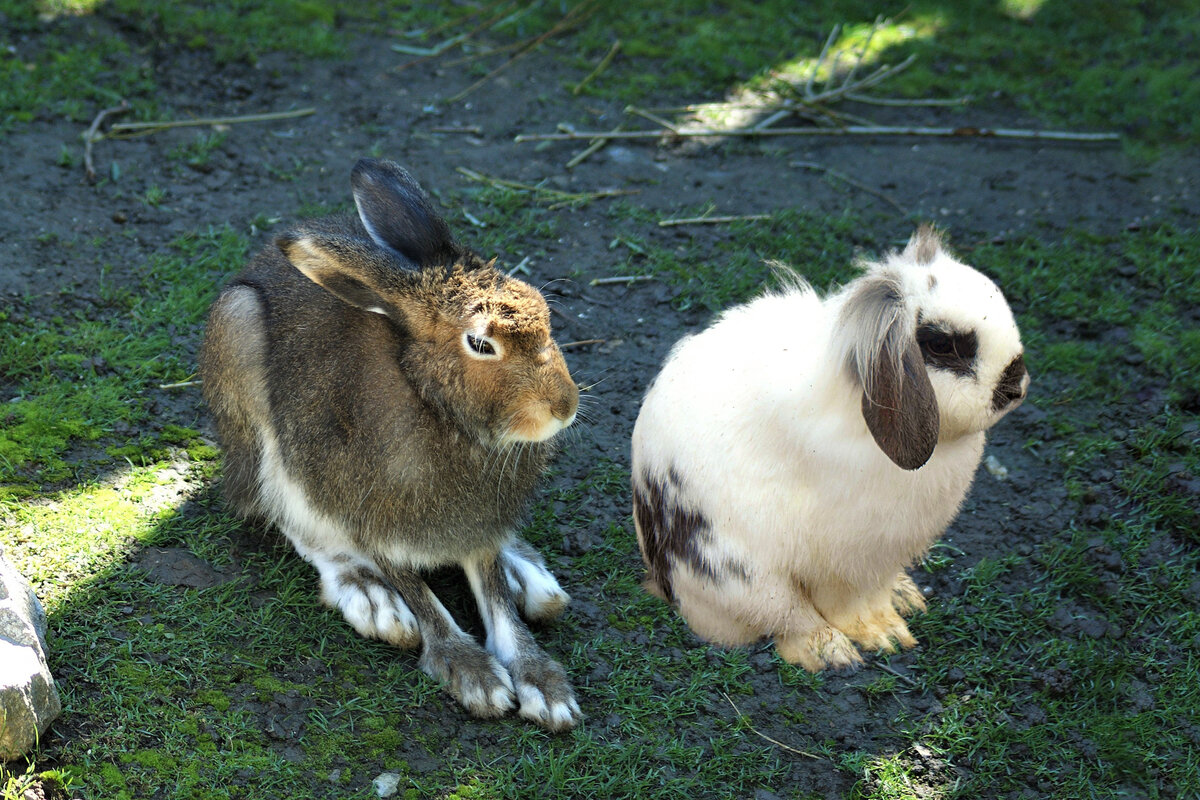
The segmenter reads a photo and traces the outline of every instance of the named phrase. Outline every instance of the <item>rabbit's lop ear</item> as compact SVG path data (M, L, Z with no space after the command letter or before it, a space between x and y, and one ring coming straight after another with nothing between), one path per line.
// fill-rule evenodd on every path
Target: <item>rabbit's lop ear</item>
M877 445L894 463L906 470L917 469L927 462L936 446L939 432L939 414L937 400L916 340L912 322L905 313L899 282L887 273L870 275L860 279L847 298L841 313L841 329L847 344L847 365L862 387L862 416Z
M375 242L380 246L399 253L416 267L454 263L459 253L446 222L433 208L421 186L404 168L391 161L363 158L356 163L351 174L352 192L362 224Z

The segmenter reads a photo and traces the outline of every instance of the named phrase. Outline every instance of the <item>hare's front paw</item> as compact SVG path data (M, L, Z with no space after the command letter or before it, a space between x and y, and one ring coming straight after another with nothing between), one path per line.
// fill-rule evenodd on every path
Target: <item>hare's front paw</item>
M541 558L528 544L518 540L511 543L501 551L504 576L518 608L527 620L548 621L557 618L567 606L570 598L544 564Z
M892 589L892 605L901 616L906 617L925 610L927 606L923 594L912 579L906 573L900 572Z
M463 636L435 642L426 639L419 666L427 674L446 685L449 692L474 716L489 718L502 716L514 707L514 686L508 673L500 663L469 637Z
M519 714L552 732L564 731L574 727L582 717L582 713L563 667L543 652L521 656L508 665L520 704Z
M830 626L824 626L817 629L775 637L776 651L784 660L794 664L798 664L810 672L818 672L827 668L840 673L852 673L862 665L863 661L857 649L846 634Z

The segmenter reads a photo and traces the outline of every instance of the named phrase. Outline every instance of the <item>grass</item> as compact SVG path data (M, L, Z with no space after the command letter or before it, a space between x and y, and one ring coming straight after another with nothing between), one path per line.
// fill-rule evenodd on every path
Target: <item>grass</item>
M847 681L806 674L763 651L698 648L680 621L642 589L625 499L628 476L619 462L599 460L580 484L552 475L523 532L590 594L598 624L573 613L537 634L572 674L589 717L585 726L556 738L514 721L446 723L462 715L406 654L360 638L317 600L313 572L272 535L240 526L207 489L218 472L217 453L188 420L155 405L159 385L192 378L196 332L217 285L244 260L249 240L234 228L196 229L134 268L134 280L107 281L92 305L38 316L0 310L0 544L35 585L52 619L51 653L68 711L55 742L27 764L0 765L0 799L15 800L36 784L61 797L371 797L370 780L385 770L401 775L401 797L504 798L539 791L575 797L753 796L759 788L806 800L822 793L788 781L809 762L841 775L861 798L1199 795L1200 632L1195 481L1200 472L1200 338L1193 309L1200 307L1200 238L1194 228L1165 224L1134 231L1015 239L964 253L1005 287L1025 335L1043 432L1024 446L1061 473L1068 501L1083 509L1064 530L1019 550L975 558L948 544L935 547L926 569L961 580L962 592L940 599L913 626L924 645L901 676L874 667ZM1197 143L1195 64L1178 56L1197 31L1197 4L917 2L898 15L880 59L919 58L892 88L910 97L972 95L980 107L1017 108L1052 126L1118 128L1146 150ZM170 114L147 56L182 49L219 65L249 65L275 50L306 58L338 57L366 26L418 45L438 39L399 33L451 23L465 12L448 4L404 9L369 3L346 12L327 2L178 3L151 13L137 0L46 5L0 0L0 137L49 118L85 124L97 110L127 96L140 119ZM622 54L584 90L584 101L651 103L714 99L738 84L763 85L814 57L833 22L847 22L846 42L860 36L877 9L850 2L728 4L638 1L596 10L579 29L546 45L564 68L545 91L569 91L619 37ZM770 258L792 264L820 288L850 279L854 254L896 246L850 213L827 220L797 207L716 233L664 234L634 196L583 209L611 230L613 274L655 274L670 287L673 306L707 316L771 284ZM552 209L519 190L467 183L443 188L440 199L463 240L513 266L576 223L580 209ZM183 548L220 569L237 562L249 578L194 590L155 583L137 563L148 547ZM873 746L855 746L811 732L847 694L863 700L882 729ZM571 4L532 2L518 8L495 38L516 40L546 31ZM202 134L165 156L175 169L204 169L223 135ZM770 719L770 734L825 760L797 758L755 734ZM153 184L137 200L156 207L174 194ZM269 169L289 182L305 165L283 159ZM771 686L780 702L763 709L754 687ZM562 539L580 534L592 545L567 555ZM335 198L319 198L299 211L323 214ZM102 250L104 241L77 241L71 247Z

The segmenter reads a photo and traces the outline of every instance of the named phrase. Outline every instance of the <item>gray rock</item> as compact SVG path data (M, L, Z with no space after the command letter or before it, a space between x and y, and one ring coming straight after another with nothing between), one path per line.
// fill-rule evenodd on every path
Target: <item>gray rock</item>
M390 798L397 794L401 777L398 773L384 773L373 779L373 785L377 796L381 798Z
M29 585L8 562L0 548L0 761L16 759L32 748L51 723L61 712L61 702L47 663L45 638L46 618L40 603Z

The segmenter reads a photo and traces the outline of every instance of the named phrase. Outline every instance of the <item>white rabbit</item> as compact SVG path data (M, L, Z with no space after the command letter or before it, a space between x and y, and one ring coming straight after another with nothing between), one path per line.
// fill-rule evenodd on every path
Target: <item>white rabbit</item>
M518 703L520 714L553 731L571 728L581 713L563 668L537 646L517 611L537 620L555 617L569 601L539 555L512 532L553 448L549 440L575 419L579 394L551 334L548 307L536 289L505 274L456 242L414 178L393 162L362 159L350 178L358 213L307 222L277 238L225 287L211 310L200 364L205 393L225 450L224 490L236 511L274 523L319 572L325 598L358 632L404 647L422 646L420 667L441 682L476 716L499 716ZM418 571L454 563L463 566L487 631L486 651L456 623Z
M809 670L855 668L863 662L857 648L886 651L916 644L902 616L925 608L924 598L905 571L940 536L958 512L981 457L986 430L1024 399L1029 381L1017 326L1001 291L989 278L950 257L934 229L922 225L902 252L865 265L865 273L823 300L803 281L725 312L709 329L678 341L646 395L631 441L634 523L648 573L646 588L674 604L698 636L733 646L772 636L780 656Z

